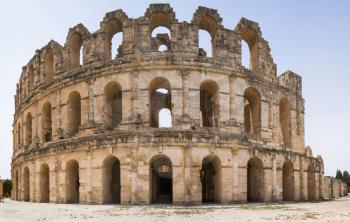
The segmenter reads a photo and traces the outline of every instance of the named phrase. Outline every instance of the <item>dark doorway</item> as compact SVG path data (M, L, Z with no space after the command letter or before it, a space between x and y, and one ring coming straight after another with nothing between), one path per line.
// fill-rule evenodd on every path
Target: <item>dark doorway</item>
M202 202L205 203L218 203L220 200L220 168L220 160L215 156L210 155L204 158L202 162L201 176L202 192Z
M164 156L158 156L154 158L153 157L153 161L151 161L151 187L150 187L152 195L151 196L152 203L159 203L163 204L172 203L173 199L172 198L172 187L173 189L172 180L172 165L171 161L168 157Z
M116 157L112 156L106 158L103 163L102 169L102 173L103 201L102 199L103 204L112 204L110 203L119 204L121 201L121 197L120 193L121 189L120 174L120 163L119 161Z

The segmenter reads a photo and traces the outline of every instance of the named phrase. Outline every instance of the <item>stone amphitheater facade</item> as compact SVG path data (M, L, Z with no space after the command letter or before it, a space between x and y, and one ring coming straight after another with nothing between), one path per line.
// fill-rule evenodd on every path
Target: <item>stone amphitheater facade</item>
M16 91L13 130L13 148L12 169L13 189L12 198L16 200L39 202L101 204L113 203L132 204L171 203L177 204L232 203L252 201L319 200L329 191L323 173L323 159L319 156L313 157L311 149L304 144L304 106L301 77L289 70L278 77L268 43L263 37L258 23L242 18L234 29L225 29L218 11L200 6L194 14L191 22L179 22L169 4L151 4L142 17L131 19L121 9L107 13L100 24L100 29L92 33L81 24L70 29L63 47L53 40L38 51L23 69ZM211 35L212 55L207 56L205 51L199 47L199 30L207 31ZM241 60L241 43L246 41L250 50L250 67L243 67ZM160 123L159 112L170 112L171 126L163 127ZM166 27L170 33L151 36L152 31L158 27ZM111 44L114 35L122 34L122 44L118 47ZM118 48L118 53L114 59L111 55L112 48ZM166 51L159 51L159 46L166 46Z

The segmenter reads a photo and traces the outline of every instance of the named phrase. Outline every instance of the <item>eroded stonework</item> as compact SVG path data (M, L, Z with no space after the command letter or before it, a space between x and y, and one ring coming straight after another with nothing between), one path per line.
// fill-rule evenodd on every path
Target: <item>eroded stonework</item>
M176 204L227 203L254 201L307 200L327 199L332 190L323 175L323 159L319 156L313 157L311 149L304 144L304 100L302 96L301 77L289 70L278 77L268 43L263 37L258 24L242 17L234 30L227 29L222 26L222 19L216 10L200 7L196 11L191 22L179 22L169 4L151 4L143 17L131 19L121 10L106 13L98 31L91 33L81 24L70 29L64 47L53 40L37 52L24 68L17 87L15 99L16 108L13 127L14 148L12 165L13 199L33 202L78 203L118 203L129 204L172 203ZM199 47L199 30L206 30L212 38L212 57ZM241 65L241 44L243 40L248 44L250 51L250 68ZM171 114L171 127L163 127L159 117L162 112ZM170 34L159 33L155 37L151 36L152 31L159 26L169 28ZM121 32L123 37L121 46L112 46L112 38ZM117 48L118 54L113 58L110 51ZM166 46L166 51L158 51L160 46Z

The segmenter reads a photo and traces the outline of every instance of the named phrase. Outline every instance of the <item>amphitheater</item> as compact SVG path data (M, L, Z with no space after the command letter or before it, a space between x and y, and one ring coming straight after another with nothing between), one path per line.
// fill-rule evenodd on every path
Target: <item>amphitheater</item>
M191 22L179 22L169 4L151 4L142 17L130 19L121 9L107 13L100 24L100 29L92 33L80 23L69 30L64 46L52 40L37 52L23 69L16 91L13 130L14 145L12 163L13 192L12 199L19 201L94 204L142 204L165 203L181 204L230 203L318 200L345 195L347 189L344 183L324 176L324 163L320 156L314 157L311 148L304 145L304 103L301 77L289 70L278 77L268 43L263 37L258 23L242 18L233 30L224 28L217 10L200 7L195 11ZM212 54L199 47L199 31L208 32L211 38ZM242 66L242 43L249 45L250 67ZM112 45L112 40L117 34L123 37L120 45ZM151 34L158 27L167 28L170 34L164 33ZM168 118L169 124L164 124L163 118ZM112 55L112 50L117 50L116 55Z

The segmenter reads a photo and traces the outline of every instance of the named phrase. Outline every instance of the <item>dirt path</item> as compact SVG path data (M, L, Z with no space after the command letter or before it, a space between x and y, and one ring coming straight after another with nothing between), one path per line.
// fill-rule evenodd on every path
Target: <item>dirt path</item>
M226 222L224 221L237 222L257 222L297 221L346 222L350 222L350 196L336 200L324 202L312 203L255 204L233 205L219 206L221 205L199 206L190 207L176 206L119 206L83 205L49 204L27 203L6 200L0 204L0 222L45 222L68 222L72 221L77 222L81 221L102 222L116 221L131 222L141 221L143 222L174 221L189 221L187 222L211 221Z

